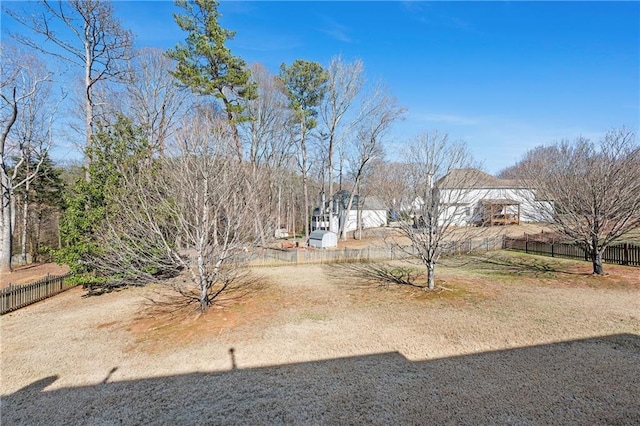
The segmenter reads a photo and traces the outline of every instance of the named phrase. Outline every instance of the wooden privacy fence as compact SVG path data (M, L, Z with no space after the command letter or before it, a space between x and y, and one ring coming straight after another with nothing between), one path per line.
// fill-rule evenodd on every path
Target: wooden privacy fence
M284 250L264 248L252 253L244 253L232 259L230 263L245 264L251 267L281 266L290 265L348 263L408 259L418 255L412 246L396 247L369 247L361 249L304 249ZM463 254L467 253L502 249L503 243L503 237L496 237L470 240L445 242L441 243L442 255L448 255Z
M564 243L554 243L537 241L533 241L525 239L504 237L504 249L520 251L527 253L557 257L586 260L587 261L591 260L588 254L582 246L574 244ZM602 257L602 261L608 263L635 266L640 266L640 245L625 243L616 245L608 246L604 251Z
M30 284L20 285L12 285L0 290L0 315L42 300L69 289L75 286L65 283L65 279L71 276L71 274L49 276Z

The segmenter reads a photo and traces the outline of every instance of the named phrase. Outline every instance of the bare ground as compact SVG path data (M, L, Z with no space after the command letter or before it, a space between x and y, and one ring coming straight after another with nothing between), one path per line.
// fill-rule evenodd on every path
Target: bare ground
M69 272L69 268L65 265L60 265L53 263L46 263L42 264L34 264L15 266L12 272L0 272L0 288L4 288L11 284L24 284L36 281L49 275L62 275Z
M3 424L454 424L640 424L640 275L637 268L607 266L609 276L592 277L587 263L497 254L488 257L452 259L438 271L440 290L429 293L410 286L383 286L368 284L357 278L358 269L317 266L255 269L256 283L249 293L234 293L202 317L183 310L171 313L161 306L148 304L148 298L164 294L161 288L139 288L86 298L80 288L1 317L2 363L1 383Z

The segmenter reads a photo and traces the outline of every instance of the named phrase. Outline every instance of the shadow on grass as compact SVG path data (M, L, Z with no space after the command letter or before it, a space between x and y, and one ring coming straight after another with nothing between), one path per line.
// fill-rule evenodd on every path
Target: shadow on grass
M573 261L561 260L547 257L503 251L495 251L479 255L453 256L441 259L441 265L452 268L462 268L486 273L506 275L531 276L535 277L546 276L552 277L558 274L577 275L590 275L589 273L577 272L570 267L567 263Z
M230 352L229 371L206 373L202 372L115 382L108 381L113 369L101 384L46 390L60 378L55 375L41 379L11 394L2 396L2 424L26 425L79 424L440 424L640 424L640 337L631 333L414 362L395 352L257 368L242 368L243 350L239 347Z
M369 262L365 263L347 263L328 265L325 269L325 273L330 277L337 280L342 280L349 279L351 284L354 280L362 287L368 287L372 285L386 287L390 285L399 285L419 289L424 289L426 284L426 275L424 269L405 265L400 266L383 263L378 263Z
M157 286L153 294L146 297L141 317L156 317L162 315L172 315L176 314L191 315L195 313L200 313L199 296L199 291L185 274ZM211 300L210 307L227 307L239 303L265 288L268 284L263 277L254 274L248 270L237 271L227 282L213 287L210 291Z

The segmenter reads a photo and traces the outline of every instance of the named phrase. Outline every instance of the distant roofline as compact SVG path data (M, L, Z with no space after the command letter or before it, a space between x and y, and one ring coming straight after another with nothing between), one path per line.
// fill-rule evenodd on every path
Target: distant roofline
M528 186L524 186L520 181L513 179L501 179L491 175L479 169L473 168L467 168L465 169L455 169L437 181L436 186L440 189L504 189L532 189Z

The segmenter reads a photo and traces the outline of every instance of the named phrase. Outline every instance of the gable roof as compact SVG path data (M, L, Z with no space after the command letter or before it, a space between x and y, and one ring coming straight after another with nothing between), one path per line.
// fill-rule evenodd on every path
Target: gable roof
M438 180L437 185L439 189L496 189L523 188L523 185L516 180L510 179L500 179L478 169L470 168L466 169L454 169L442 178Z

